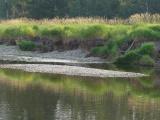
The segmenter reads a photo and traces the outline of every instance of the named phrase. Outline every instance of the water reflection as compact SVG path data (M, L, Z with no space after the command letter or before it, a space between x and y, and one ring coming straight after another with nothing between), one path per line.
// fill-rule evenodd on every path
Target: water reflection
M74 77L60 76L48 74L30 73L19 71L13 70L1 69L0 72L0 120L159 120L160 116L160 80L158 75L159 71L149 70L146 71L153 76L147 78L127 79L120 78L116 79L111 78L107 79L90 78L80 77Z

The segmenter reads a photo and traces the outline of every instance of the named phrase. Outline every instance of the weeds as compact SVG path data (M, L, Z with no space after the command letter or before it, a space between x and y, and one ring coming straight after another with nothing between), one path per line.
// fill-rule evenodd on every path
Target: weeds
M145 43L143 44L142 44L140 48L136 48L135 50L132 50L123 55L117 59L115 63L122 64L142 64L147 65L145 64L152 65L155 63L155 62L153 58L154 58L155 46L155 44L153 43Z
M21 50L26 51L33 51L34 50L36 46L32 41L27 40L24 40L17 42L17 44Z

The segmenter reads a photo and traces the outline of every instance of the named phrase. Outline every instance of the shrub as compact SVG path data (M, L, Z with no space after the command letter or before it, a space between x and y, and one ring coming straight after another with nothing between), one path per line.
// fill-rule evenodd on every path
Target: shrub
M143 43L139 49L138 52L138 54L143 55L148 55L152 56L155 51L155 44L153 42L149 42L147 43Z
M111 40L111 41L108 42L105 46L97 47L93 48L92 51L93 54L100 55L113 58L114 57L116 56L118 47L117 46L116 42Z
M34 50L36 46L32 41L24 40L22 41L17 42L17 44L21 50L26 51L33 51Z
M108 56L110 50L109 49L107 45L102 47L101 47L99 51L100 53L99 54L106 56Z
M109 52L109 50L107 46L103 46L99 47L96 47L91 50L92 53L98 55L103 56L107 56Z
M145 43L141 45L141 47L134 50L132 50L128 52L124 55L118 58L115 63L122 64L142 64L144 60L145 65L153 65L154 61L153 60L150 56L154 56L153 55L155 48L155 47L154 43ZM145 60L146 58L146 62Z
M115 63L122 64L133 64L137 63L137 62L141 57L139 54L138 55L136 50L132 50L134 51L130 51L128 52L124 55L118 58Z
M109 41L107 45L107 49L106 54L112 57L116 56L118 48L116 41L112 40L110 41Z
M96 55L101 54L100 51L101 48L99 47L94 47L96 48L92 48L91 53L96 54Z
M144 55L144 57L143 55L139 61L139 64L144 65L154 66L155 62L149 55Z

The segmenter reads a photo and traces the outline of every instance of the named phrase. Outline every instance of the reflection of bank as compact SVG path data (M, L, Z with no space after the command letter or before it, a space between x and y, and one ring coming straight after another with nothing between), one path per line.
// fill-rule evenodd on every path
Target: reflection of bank
M153 94L157 89L154 88L154 82L153 78L145 79L131 78L133 79L114 79L110 78L106 79L88 78L82 77L70 77L57 75L57 76L49 74L30 73L14 70L9 70L0 70L0 104L7 104L3 110L7 113L6 117L10 116L10 120L16 120L16 116L20 116L23 118L28 117L25 119L37 119L42 120L42 118L46 120L63 119L61 118L72 120L76 119L83 120L93 119L98 120L118 120L116 119L122 120L124 119L129 120L133 120L133 117L138 118L135 120L141 120L147 116L148 118L145 120L151 120L151 118L158 118L160 105L159 96L153 96ZM15 109L10 109L10 107L15 107ZM2 107L0 105L0 112ZM1 111L0 116L1 118Z
M126 77L125 80L121 78L117 79L108 78L108 79L97 78L83 77L70 77L59 75L44 74L34 73L30 73L17 70L9 70L5 69L0 71L1 79L6 79L2 81L4 81L9 83L9 85L18 86L18 88L22 89L26 89L27 87L31 85L34 86L39 86L45 90L48 90L58 92L65 91L71 94L71 93L74 94L87 96L89 95L98 96L96 95L101 96L107 93L108 92L113 92L118 96L122 95L124 94L126 89L127 89L127 86L128 82Z
M107 78L103 79L101 78L81 77L71 77L59 75L45 74L24 72L19 70L15 70L3 69L5 70L0 70L1 79L6 82L11 82L11 84L9 83L8 85L16 86L20 89L24 89L24 90L29 86L38 86L45 90L50 91L57 92L62 92L64 91L70 94L78 95L79 96L83 95L83 97L93 96L97 96L99 97L104 95L108 93L112 93L115 96L123 96L127 94L131 95L132 96L139 96L151 98L159 98L160 96L160 89L157 88L155 82L155 77L135 78Z

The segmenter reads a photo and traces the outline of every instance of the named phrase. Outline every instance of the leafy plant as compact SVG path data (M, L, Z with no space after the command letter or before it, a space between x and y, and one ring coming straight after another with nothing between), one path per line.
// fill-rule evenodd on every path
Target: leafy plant
M153 60L149 55L144 55L144 57L143 55L139 61L139 64L144 65L154 66L155 64L154 58Z
M17 42L17 44L21 50L26 51L33 51L36 47L36 45L31 41L27 40L24 40Z
M153 42L149 42L147 43L143 43L142 45L138 50L138 54L143 55L148 55L152 56L154 54L155 50L155 44Z

